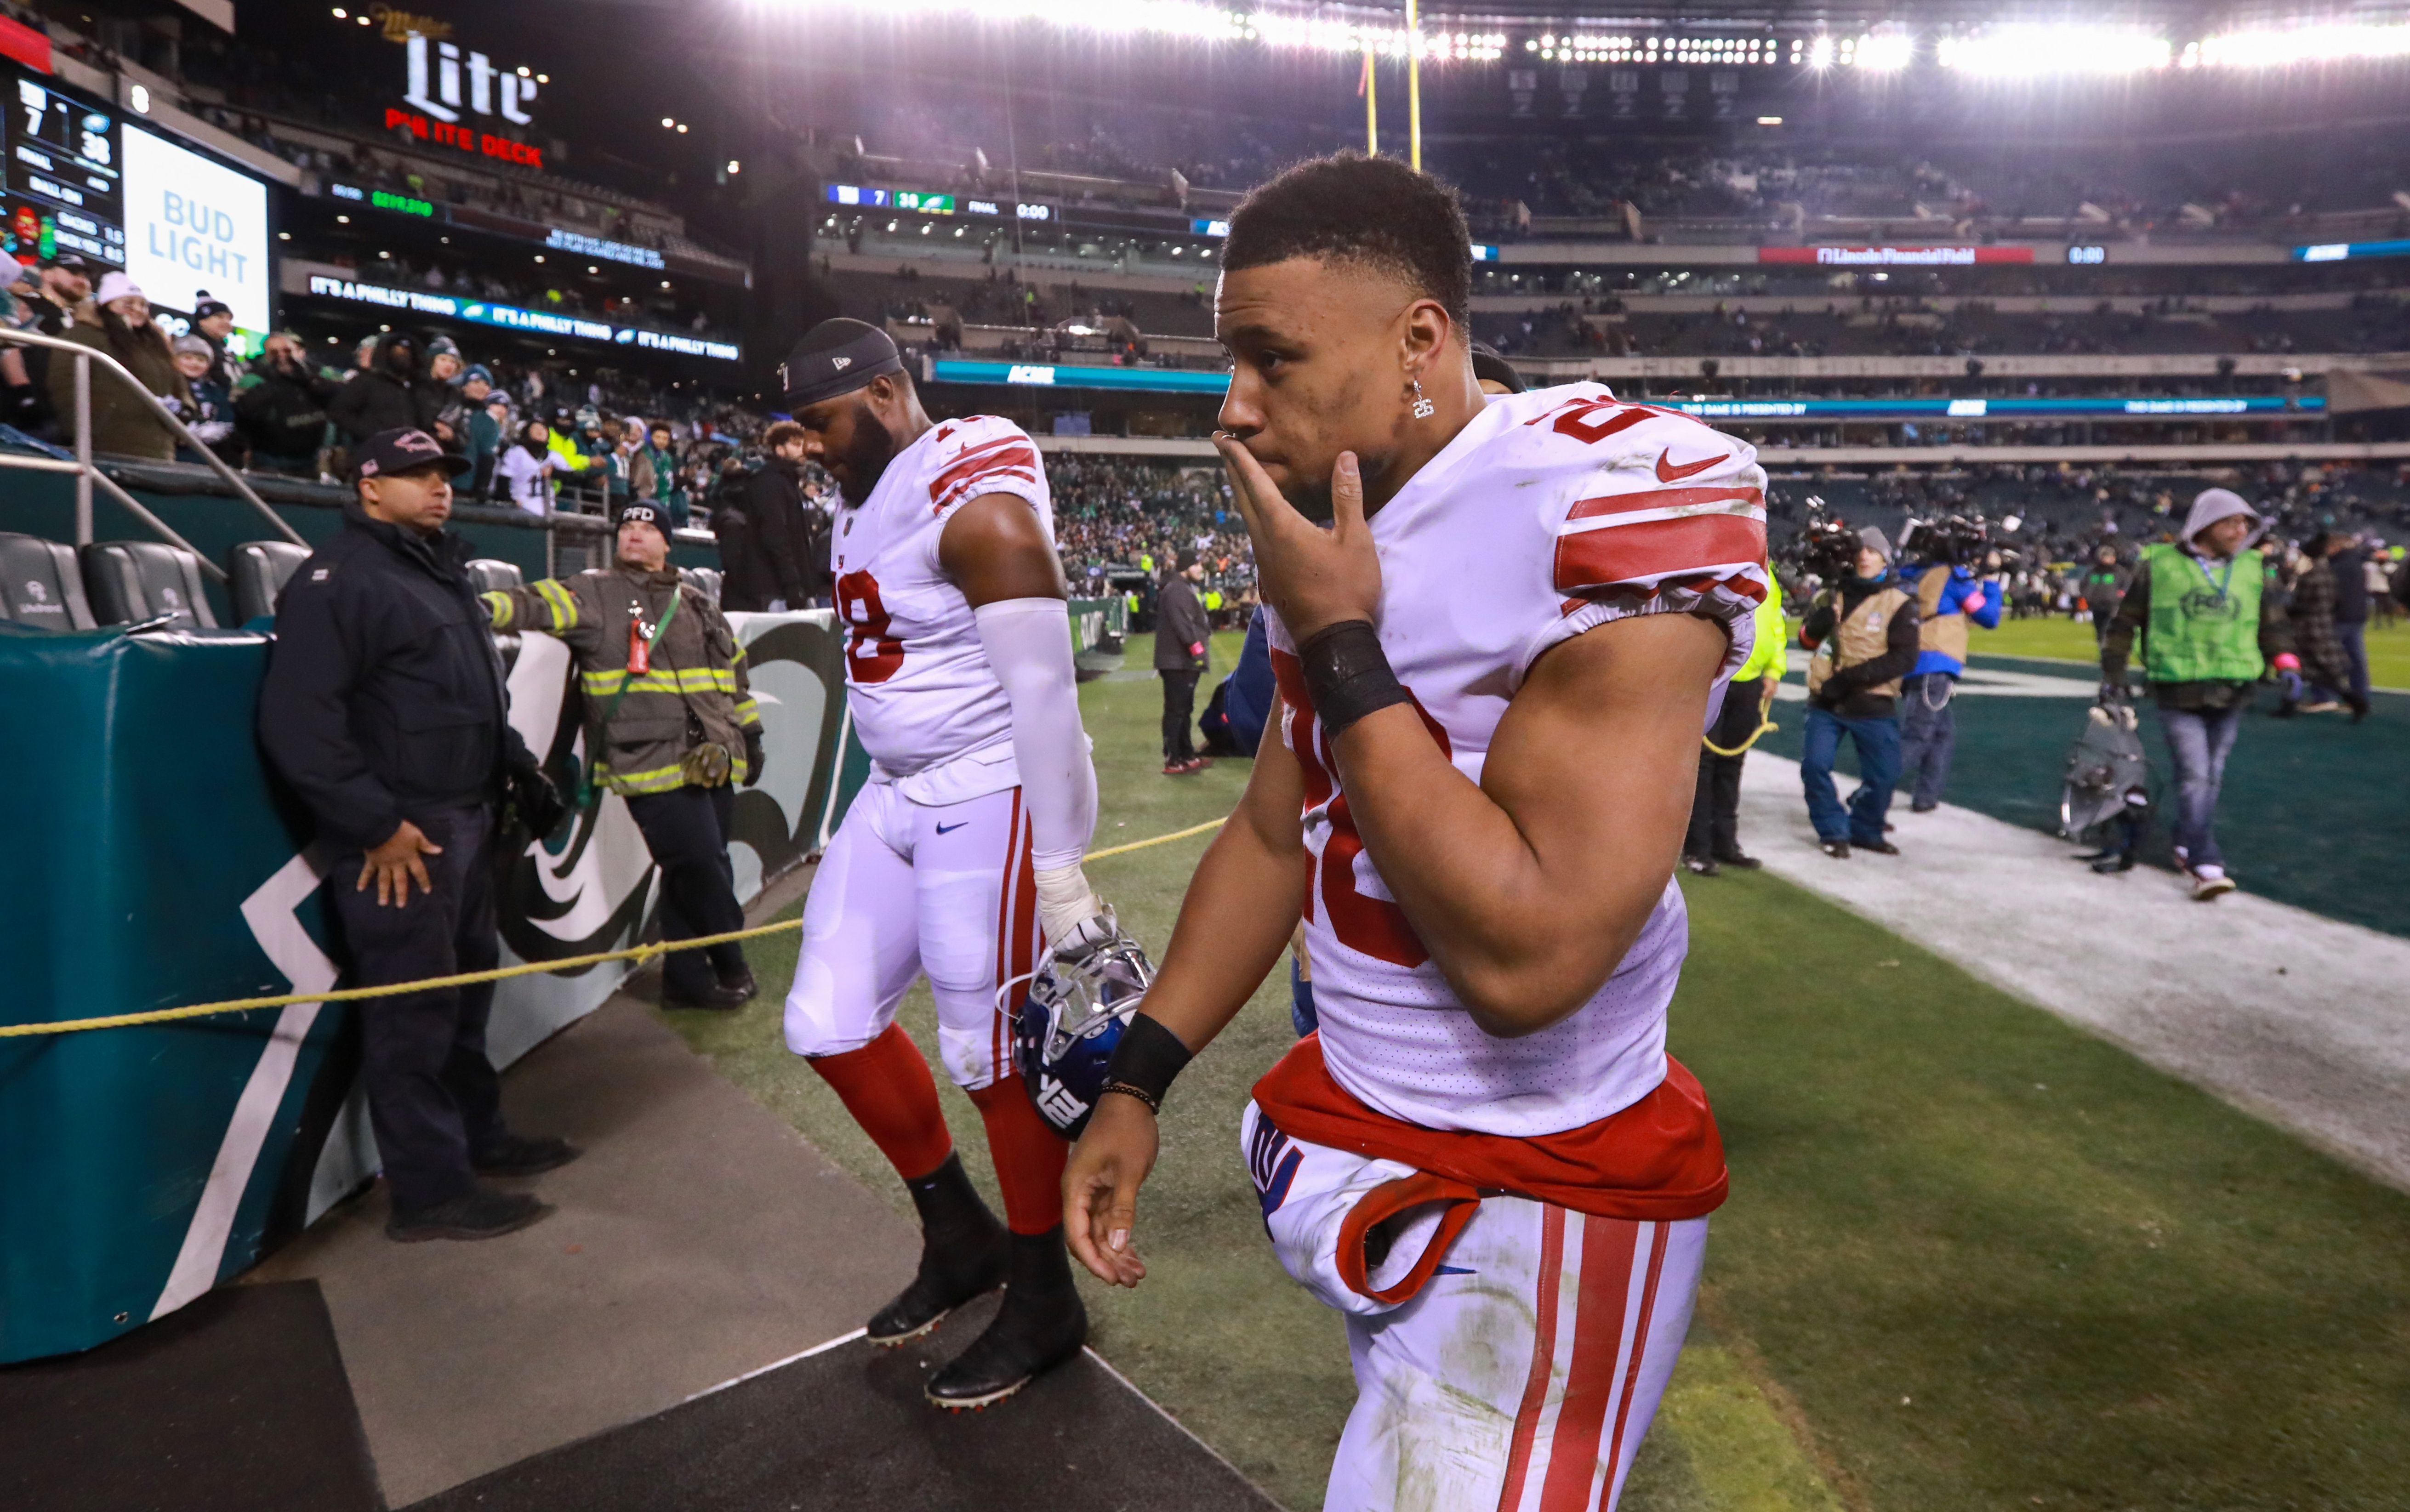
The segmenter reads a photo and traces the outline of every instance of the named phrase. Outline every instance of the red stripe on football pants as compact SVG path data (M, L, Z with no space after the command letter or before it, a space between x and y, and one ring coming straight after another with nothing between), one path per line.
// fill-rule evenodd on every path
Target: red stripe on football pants
M1008 1055L1009 1029L1001 1006L996 1012L994 1078L984 1087L965 1089L981 1114L1004 1201L1009 1228L1017 1234L1043 1234L1062 1221L1061 1182L1069 1146L1036 1111ZM1006 869L999 896L997 986L1033 971L1037 946L1033 841L1016 789ZM1003 995L1004 1004L1016 1004L1026 992L1025 981Z

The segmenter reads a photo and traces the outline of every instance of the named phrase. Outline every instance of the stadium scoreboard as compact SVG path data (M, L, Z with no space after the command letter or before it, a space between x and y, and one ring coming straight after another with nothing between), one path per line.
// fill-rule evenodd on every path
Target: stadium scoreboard
M958 214L1037 223L1052 223L1059 218L1055 206L1042 202L956 196L952 194L835 183L825 184L822 196L830 203L851 208L891 209L912 213L937 215Z
M33 77L18 73L6 132L8 250L20 258L48 258L69 250L115 269L126 262L122 153L116 113Z

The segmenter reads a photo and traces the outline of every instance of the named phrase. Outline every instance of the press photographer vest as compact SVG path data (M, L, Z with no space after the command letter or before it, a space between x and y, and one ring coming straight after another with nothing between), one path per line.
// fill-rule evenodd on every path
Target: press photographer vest
M2149 606L2142 658L2145 679L2150 683L2254 682L2261 676L2264 664L2258 642L2266 568L2258 549L2242 550L2228 563L2214 563L2168 544L2145 546L2141 556L2148 577Z
M1844 615L1840 609L1840 589L1831 590L1837 618L1833 632L1817 648L1808 664L1807 677L1811 698L1837 669L1878 659L1888 650L1888 628L1891 618L1909 601L1909 595L1895 587L1888 587L1865 597ZM1900 692L1901 679L1897 677L1860 691L1895 699Z
M1968 621L1966 612L1945 615L1940 612L1940 601L1953 575L1950 566L1938 565L1927 569L1919 578L1916 595L1920 611L1920 650L1934 651L1951 657L1963 667L1967 660L1968 639Z

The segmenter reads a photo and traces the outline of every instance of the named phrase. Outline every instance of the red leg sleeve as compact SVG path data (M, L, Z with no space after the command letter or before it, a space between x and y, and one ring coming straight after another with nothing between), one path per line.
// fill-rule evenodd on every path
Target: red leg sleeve
M809 1064L837 1093L858 1123L907 1181L924 1177L945 1162L953 1147L926 1060L899 1025L893 1025L862 1049L828 1056L809 1057ZM1056 1157L1058 1176L1064 1157Z
M1018 1077L1009 1077L967 1093L981 1112L1005 1204L1009 1227L1015 1234L1040 1235L1062 1222L1061 1182L1070 1146L1036 1112Z

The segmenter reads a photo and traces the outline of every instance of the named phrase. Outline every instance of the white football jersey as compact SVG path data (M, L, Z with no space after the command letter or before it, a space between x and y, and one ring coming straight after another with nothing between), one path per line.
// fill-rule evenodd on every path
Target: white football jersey
M994 772L979 789L1011 787L1009 702L988 661L970 603L938 563L939 537L957 508L984 493L1006 493L1028 501L1052 544L1051 502L1042 464L1029 435L1004 418L978 416L937 423L893 457L866 502L841 506L831 531L835 611L850 632L845 653L849 702L856 732L884 779L903 780L965 754L995 747L994 759L977 763ZM977 794L966 791L917 795L907 781L904 791L926 801L951 801Z
M1383 573L1378 638L1451 763L1477 784L1495 727L1532 663L1549 647L1611 619L1655 612L1695 612L1720 620L1731 638L1719 684L1747 659L1764 584L1764 475L1751 447L1677 413L1620 401L1593 383L1499 397L1369 521ZM1267 616L1272 659L1283 699L1281 736L1298 757L1305 781L1304 837L1314 863L1303 913L1326 1064L1339 1084L1376 1111L1429 1128L1529 1137L1569 1130L1608 1116L1648 1095L1664 1077L1664 1018L1688 946L1682 894L1672 883L1617 971L1585 1007L1543 1031L1512 1040L1485 1034L1460 1006L1363 850L1285 628Z

